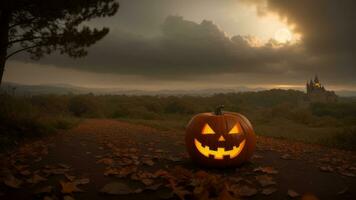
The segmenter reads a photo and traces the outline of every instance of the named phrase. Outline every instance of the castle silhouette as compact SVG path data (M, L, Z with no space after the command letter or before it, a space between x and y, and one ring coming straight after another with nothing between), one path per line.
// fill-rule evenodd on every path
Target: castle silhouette
M330 91L326 90L324 86L321 84L317 75L316 74L314 80L311 79L310 81L306 83L307 97L309 101L314 102L336 102L337 100L337 96L334 91Z

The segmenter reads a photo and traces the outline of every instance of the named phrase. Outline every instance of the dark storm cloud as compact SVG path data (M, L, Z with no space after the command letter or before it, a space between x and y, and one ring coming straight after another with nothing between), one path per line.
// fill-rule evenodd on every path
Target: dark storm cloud
M242 0L245 2L257 5L258 11L262 16L269 12L277 13L283 19L289 23L295 25L295 31L302 33L302 41L308 57L315 59L316 70L323 72L327 75L342 80L355 82L356 70L356 14L355 10L356 6L356 1L352 0L344 0L340 1L330 0L268 0Z
M355 13L356 4L356 0L343 0L339 1L331 0L262 0L244 0L242 1L252 3L258 6L258 10L261 15L271 12L277 13L281 18L287 20L288 23L296 25L296 31L301 33L303 36L303 41L308 50L315 54L335 54L356 55L356 11Z
M296 24L296 31L300 32L303 36L301 43L285 45L275 49L273 41L258 47L249 45L249 37L238 35L229 38L217 25L207 19L199 23L190 21L178 16L163 17L175 12L178 7L184 10L190 9L187 2L181 5L181 1L166 1L162 0L144 1L133 1L122 1L122 5L115 22L102 22L113 28L111 34L97 44L90 48L88 57L74 60L57 55L48 57L39 62L56 66L102 73L112 73L126 75L138 75L158 79L168 78L181 79L192 78L209 74L253 73L267 75L272 74L291 75L305 78L317 73L331 80L342 82L356 83L355 43L355 14L352 10L356 1L311 0L245 0L258 6L261 15L267 12L275 12L292 24ZM191 4L194 12L199 12L199 5L209 6L210 11L226 1L202 1L198 0Z
M130 33L121 33L113 35L90 49L90 56L84 59L71 60L64 57L53 56L39 62L47 64L53 64L57 66L67 67L98 72L141 75L155 77L162 76L173 77L180 79L187 76L191 76L216 73L218 74L225 73L248 72L272 73L285 72L294 68L300 61L303 55L303 48L297 45L288 45L278 48L272 47L272 42L260 47L254 47L249 44L248 37L239 36L229 37L212 22L205 20L200 23L188 21L178 16L169 16L161 26L161 32L160 36L152 37L146 37Z
M286 5L286 1L278 0L271 0L269 3L269 7L283 16L286 16L289 21L297 24L298 30L304 34L304 38L303 39L308 48L309 48L313 51L324 53L334 53L347 54L352 53L356 56L356 14L355 10L356 6L356 1L352 0L344 0L340 1L330 0L316 0L310 1L306 0L289 2Z

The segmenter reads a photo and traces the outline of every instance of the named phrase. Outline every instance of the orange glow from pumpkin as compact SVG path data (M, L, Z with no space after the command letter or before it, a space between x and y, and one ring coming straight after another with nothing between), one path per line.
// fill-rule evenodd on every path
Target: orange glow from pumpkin
M236 123L238 124L235 124L231 130L230 129L229 134L237 134L242 132L242 128L241 128L240 124Z
M215 134L214 130L207 124L205 124L202 130L202 134Z
M196 139L194 139L194 142L197 149L202 155L209 158L209 155L213 155L214 157L214 159L221 160L225 157L223 156L229 156L231 160L232 159L238 156L243 149L245 145L246 140L244 139L237 148L235 145L232 150L225 150L225 148L217 148L217 150L210 150L210 148L206 145L204 148L203 145Z

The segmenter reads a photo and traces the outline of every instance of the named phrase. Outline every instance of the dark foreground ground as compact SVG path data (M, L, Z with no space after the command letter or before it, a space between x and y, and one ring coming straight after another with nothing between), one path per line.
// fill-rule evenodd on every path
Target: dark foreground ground
M44 199L49 200L63 199L67 200L76 199L198 199L206 200L211 199L227 200L238 199L356 199L356 158L355 153L317 146L262 137L258 138L257 150L251 162L238 168L232 169L204 169L193 164L186 155L183 140L184 135L181 131L173 132L159 131L150 127L112 120L86 120L73 129L41 140L24 144L18 149L10 153L1 155L1 161L0 199L4 200L17 199Z

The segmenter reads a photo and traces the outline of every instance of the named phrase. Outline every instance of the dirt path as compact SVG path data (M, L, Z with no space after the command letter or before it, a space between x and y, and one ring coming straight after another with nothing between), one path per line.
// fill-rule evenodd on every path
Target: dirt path
M185 152L182 131L172 132L159 131L153 128L112 120L93 120L86 120L75 128L38 141L27 144L10 154L1 156L1 174L0 199L67 199L175 199L183 198L188 199L286 199L290 198L319 199L356 199L356 160L354 152L341 151L322 147L267 138L258 137L258 147L256 153L251 162L237 169L202 169L191 163Z

